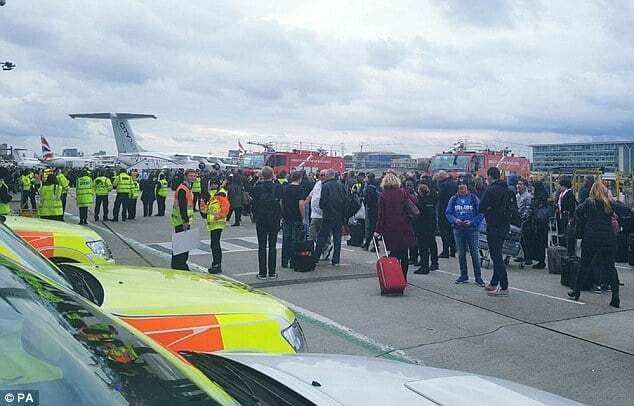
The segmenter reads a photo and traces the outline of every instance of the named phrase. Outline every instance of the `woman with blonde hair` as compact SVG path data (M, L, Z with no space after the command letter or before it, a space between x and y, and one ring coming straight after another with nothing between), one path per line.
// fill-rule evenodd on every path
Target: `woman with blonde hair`
M567 295L575 300L579 300L581 288L586 285L588 278L592 277L592 264L595 263L606 272L612 292L611 306L618 308L620 304L619 293L619 281L615 266L616 236L612 224L615 209L609 197L608 190L601 181L596 181L591 188L589 196L576 210L576 215L583 232L581 247L580 269L572 291Z
M405 189L401 188L401 182L395 173L388 172L384 177L381 184L383 191L378 200L378 216L377 225L375 231L375 237L381 235L383 238L390 256L398 259L405 278L407 279L408 264L409 258L409 249L416 245L412 222L408 215L408 205L416 206L416 201Z

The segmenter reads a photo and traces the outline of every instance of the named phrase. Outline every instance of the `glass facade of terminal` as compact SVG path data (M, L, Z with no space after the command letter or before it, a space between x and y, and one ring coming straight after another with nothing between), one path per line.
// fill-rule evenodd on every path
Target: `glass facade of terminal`
M558 169L575 169L602 168L607 171L611 171L620 170L626 172L632 172L632 165L634 146L634 142L630 143L590 143L568 144L536 145L532 146L533 154L533 161L532 166L533 170L537 170L546 171Z

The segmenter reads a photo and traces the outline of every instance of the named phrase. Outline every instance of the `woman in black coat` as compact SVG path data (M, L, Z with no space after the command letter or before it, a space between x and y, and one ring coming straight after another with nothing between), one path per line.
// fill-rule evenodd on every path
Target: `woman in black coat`
M568 296L576 300L580 297L580 288L586 284L588 278L592 277L592 265L596 265L607 271L607 277L612 290L612 298L609 306L620 307L619 290L619 281L615 266L616 236L612 226L612 219L615 213L616 205L612 205L606 187L599 181L592 186L589 197L576 209L576 216L583 233L581 246L582 250L579 273L573 290L569 292Z
M418 189L417 204L420 214L414 220L413 225L417 243L417 247L420 257L420 268L413 273L419 274L427 274L432 270L439 270L437 245L435 236L437 231L436 214L436 208L437 200L435 192L426 183L421 183Z

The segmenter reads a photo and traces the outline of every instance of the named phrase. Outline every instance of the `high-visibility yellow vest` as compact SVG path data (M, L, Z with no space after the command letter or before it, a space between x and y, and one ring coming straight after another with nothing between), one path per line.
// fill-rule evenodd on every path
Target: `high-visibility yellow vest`
M62 189L59 185L45 185L40 188L40 200L38 210L39 216L59 216L63 215L63 208L61 199Z
M108 195L108 194L112 189L112 184L110 180L110 179L105 176L98 176L94 181L94 186L95 194L98 196L103 196Z
M93 182L91 176L82 176L77 179L76 184L76 199L78 207L90 207L94 203L93 194Z
M201 193L202 190L201 185L201 179L200 177L196 177L196 178L192 184L192 192L197 193Z
M161 179L158 184L157 186L157 190L156 194L160 197L167 197L169 191L168 184L167 180L163 179Z
M222 195L226 198L227 194L226 189L221 188L214 191L210 191L210 197L205 209L206 213L206 219L207 227L208 231L212 231L220 229L224 229L227 220L225 216L224 218L216 219L216 214L221 211L221 205L216 196L217 195ZM201 207L201 212L203 209Z
M4 203L0 202L0 215L7 215L11 213L11 209L9 203ZM5 183L4 180L0 180L0 195L2 190L2 189L6 189L3 193L8 193L9 191L8 187Z
M135 199L136 199L139 197L140 193L140 187L139 183L136 179L132 178L132 182L131 189L130 198Z
M31 189L31 179L29 175L21 175L19 179L20 180L20 184L22 188L23 191L30 191Z
M125 173L120 173L115 179L113 186L117 188L116 189L117 193L130 193L132 185L132 177Z
M171 215L171 222L174 227L176 227L184 224L184 221L181 216L179 206L178 198L178 194L180 190L184 190L186 192L187 208L187 214L189 219L188 224L192 225L193 221L193 216L194 212L193 207L193 191L183 184L178 186L174 199L173 207Z
M64 194L68 192L70 186L70 182L63 173L60 172L57 176L58 184L61 188L62 190L62 194Z

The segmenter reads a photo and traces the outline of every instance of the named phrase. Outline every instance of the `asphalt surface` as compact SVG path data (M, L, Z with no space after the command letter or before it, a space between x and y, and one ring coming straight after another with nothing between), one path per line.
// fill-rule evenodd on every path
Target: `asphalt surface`
M246 216L240 227L226 227L222 237L224 275L262 289L287 302L296 313L304 328L310 352L352 354L383 357L435 367L454 369L499 377L535 387L591 405L634 405L634 289L634 271L626 264L616 264L622 284L620 309L609 308L610 294L583 292L578 303L567 299L565 287L560 285L558 275L550 275L544 270L521 269L513 263L509 270L510 296L505 298L491 298L476 284L454 285L458 272L457 258L440 259L441 270L425 275L410 274L404 297L380 297L375 271L376 254L343 245L341 265L337 267L322 262L315 272L299 273L278 267L279 279L264 281L257 280L257 246L254 226ZM89 223L110 245L117 263L169 267L171 230L168 218L172 200L168 200L167 216L143 218L140 200L135 221L94 223L90 212ZM207 244L209 238L200 215L196 213L196 227L201 229L201 246L189 256L192 271L205 271L212 261ZM78 214L70 194L67 213ZM488 281L493 271L483 268L483 278ZM78 219L66 216L72 222Z

